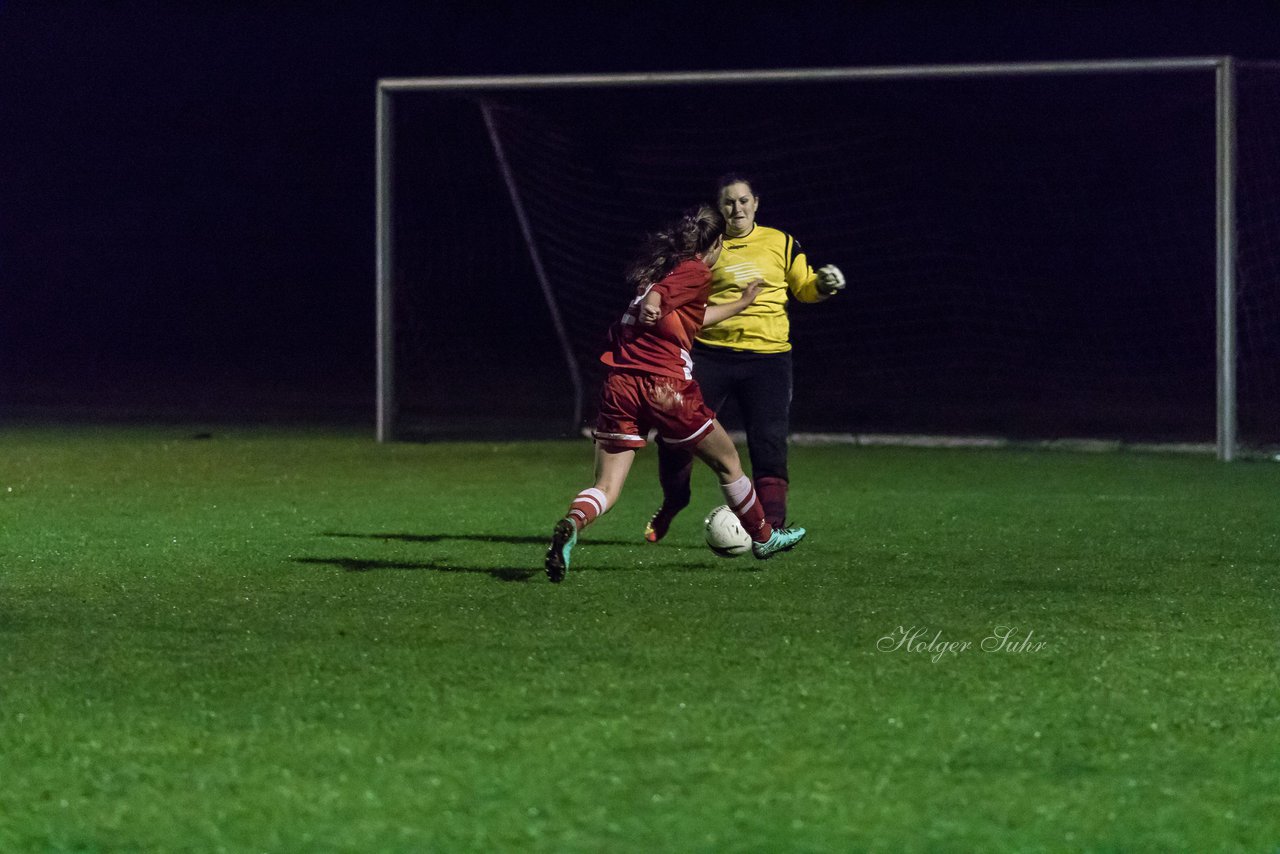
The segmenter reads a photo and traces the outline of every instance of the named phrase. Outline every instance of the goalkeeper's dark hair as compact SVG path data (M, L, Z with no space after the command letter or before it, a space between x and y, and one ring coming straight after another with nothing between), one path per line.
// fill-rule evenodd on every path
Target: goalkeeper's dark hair
M707 204L686 211L681 218L668 226L649 235L641 251L627 269L626 278L630 285L641 289L659 281L683 261L689 260L708 251L723 233L726 222L718 210Z
M751 190L752 195L759 195L756 191L756 183L752 178L740 172L728 172L719 177L714 189L714 197L718 199L721 192L724 188L736 183L743 183L748 185Z

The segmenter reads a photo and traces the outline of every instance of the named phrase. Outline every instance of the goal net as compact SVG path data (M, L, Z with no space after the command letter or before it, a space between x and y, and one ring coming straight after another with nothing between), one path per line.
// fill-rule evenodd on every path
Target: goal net
M644 233L713 194L716 177L731 170L752 176L761 200L758 221L795 235L814 264L837 263L851 284L845 294L821 305L791 305L795 374L793 431L1213 443L1225 418L1247 446L1280 442L1280 126L1280 70L1236 63L1230 174L1223 172L1221 100L1214 61L1184 61L915 75L892 68L871 76L633 77L384 84L382 423L384 437L572 433L592 420L605 330L630 299L621 273ZM1227 296L1234 307L1223 325L1222 187L1235 214Z

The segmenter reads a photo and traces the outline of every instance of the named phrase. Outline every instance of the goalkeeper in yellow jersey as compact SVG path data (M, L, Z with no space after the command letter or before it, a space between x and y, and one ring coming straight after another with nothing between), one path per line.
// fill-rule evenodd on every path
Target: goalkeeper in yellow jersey
M756 223L759 199L749 178L732 172L717 182L718 206L726 221L723 251L714 266L709 306L738 300L748 282L761 278L766 283L753 304L735 316L700 331L692 347L693 374L710 409L718 412L729 399L737 403L744 423L755 490L771 526L785 528L789 479L787 460L792 377L787 296L806 303L820 302L837 294L846 287L842 272L832 264L813 270L796 240L790 234ZM659 472L664 502L646 526L645 539L654 543L665 537L674 516L690 502L691 453L659 442Z

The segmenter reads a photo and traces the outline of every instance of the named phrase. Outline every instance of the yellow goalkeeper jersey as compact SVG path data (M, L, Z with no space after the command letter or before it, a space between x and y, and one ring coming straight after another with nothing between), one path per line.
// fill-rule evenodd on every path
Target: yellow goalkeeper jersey
M696 340L706 345L763 353L782 353L790 350L787 298L788 292L801 302L817 302L824 298L816 286L817 276L796 240L785 232L757 224L746 236L737 238L725 236L723 251L714 267L709 305L731 302L739 297L747 283L758 278L766 283L753 303L742 312L713 326L702 328Z

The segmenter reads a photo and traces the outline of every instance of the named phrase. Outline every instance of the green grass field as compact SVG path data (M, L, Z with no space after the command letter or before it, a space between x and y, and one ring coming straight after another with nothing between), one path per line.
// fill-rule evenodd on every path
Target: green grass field
M714 558L700 542L701 515L720 501L711 475L696 471L694 505L658 547L638 540L658 496L652 451L642 454L620 505L584 535L565 584L549 585L540 568L550 526L591 476L589 443L378 445L365 433L196 429L5 427L0 434L0 850L7 851L1276 851L1280 830L1280 465L1149 454L803 447L793 450L793 518L811 531L798 550L765 563Z

